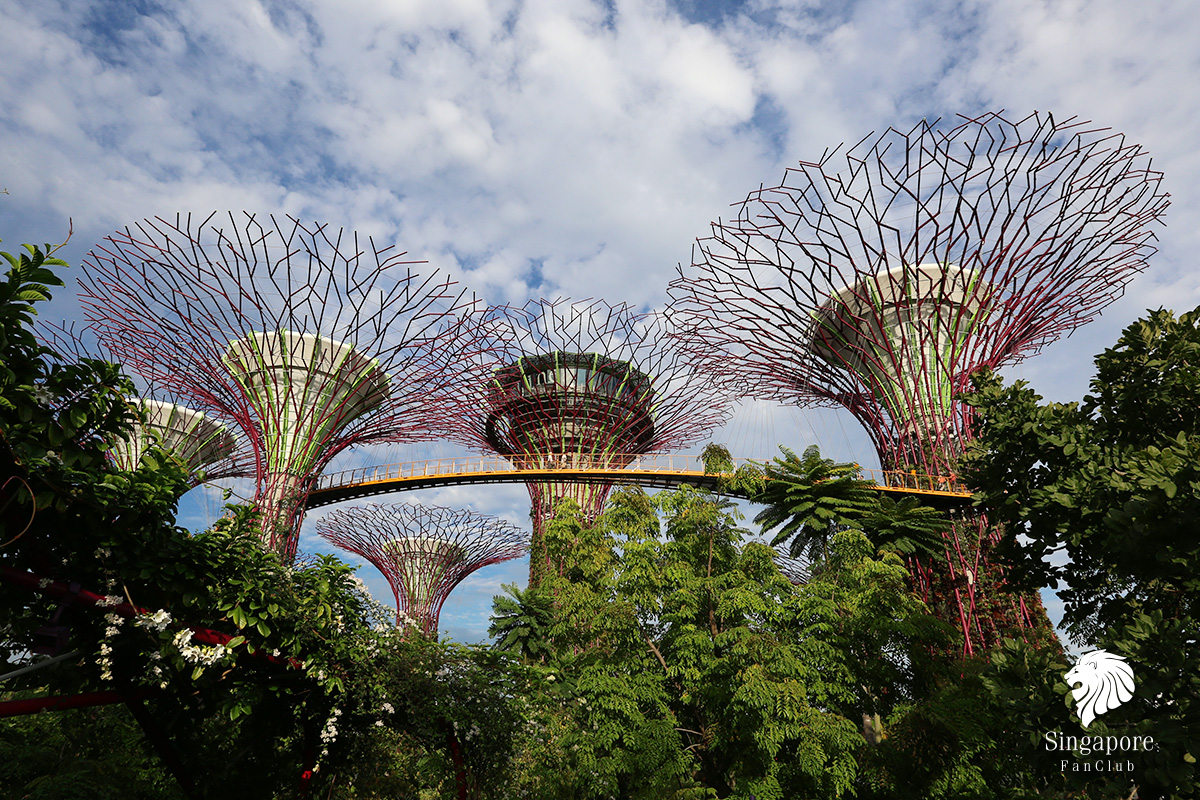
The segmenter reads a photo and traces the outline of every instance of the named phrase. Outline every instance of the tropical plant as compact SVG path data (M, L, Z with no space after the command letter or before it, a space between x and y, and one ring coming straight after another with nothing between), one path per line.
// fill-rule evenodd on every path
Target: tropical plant
M553 652L548 639L549 629L553 619L552 599L535 587L522 590L514 584L504 584L502 588L506 594L493 598L493 614L487 635L496 640L495 647L501 651L515 653L525 660L543 663Z
M1054 584L1064 604L1064 623L1078 645L1102 648L1128 658L1138 681L1133 700L1104 714L1092 727L1153 736L1161 750L1138 755L1134 777L1143 796L1194 797L1198 791L1196 743L1200 738L1200 524L1200 416L1194 411L1200 403L1200 311L1177 315L1160 309L1126 328L1117 344L1098 356L1089 394L1079 403L1046 403L1020 380L1008 387L993 375L978 376L968 400L978 415L976 442L964 460L962 474L978 488L978 502L1009 531L1001 549L1010 580L1030 590ZM1128 774L1075 776L1075 784L1128 795Z
M767 507L753 519L764 533L776 532L772 544L777 545L790 539L790 553L795 558L827 559L829 538L839 530L861 527L860 520L878 509L878 499L871 483L861 478L859 465L839 463L821 456L816 445L807 448L801 456L786 448L780 448L784 455L765 465L762 491L752 498Z

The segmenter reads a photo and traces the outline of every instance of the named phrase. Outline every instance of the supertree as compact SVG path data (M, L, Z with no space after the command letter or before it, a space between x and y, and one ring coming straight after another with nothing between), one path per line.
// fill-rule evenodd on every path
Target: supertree
M263 535L268 544L287 558L293 557L305 499L315 477L343 449L366 442L428 439L432 419L440 412L425 401L437 391L446 373L428 346L455 311L474 306L451 282L414 272L404 255L353 233L296 220L215 214L148 219L108 238L86 258L81 297L91 329L125 367L183 400L189 406L234 425L252 446Z
M136 469L152 446L157 446L187 471L191 485L227 478L252 474L252 455L247 447L233 436L226 427L202 413L170 401L161 389L135 377L138 395L129 399L134 418L128 436L109 442L108 456L117 467L124 470ZM114 363L117 359L103 344L92 337L90 330L36 321L33 328L40 341L54 351L56 360L74 363L90 360Z
M466 510L406 504L382 505L375 504L334 510L316 523L317 533L336 547L363 556L382 573L393 591L397 610L397 625L413 625L429 636L437 636L440 611L449 594L467 577L483 567L522 556L528 551L529 537L524 531L498 518Z
M971 409L957 398L975 371L1013 363L1086 322L1117 297L1153 250L1151 224L1159 221L1169 201L1141 146L1083 122L1036 113L1013 123L994 113L941 128L925 120L906 133L894 129L862 139L837 160L835 151L786 171L782 184L750 193L732 221L713 223L711 236L698 241L693 262L671 286L673 316L686 341L704 347L713 368L737 372L752 395L796 404L843 406L864 424L885 469L948 474L970 433ZM993 639L999 627L984 617L1005 614L979 585L1000 580L986 558L987 540L994 535L978 517L959 521L947 543L948 575L933 575L934 564L915 562L916 583L963 628L968 652ZM1031 622L1024 607L1007 623Z
M666 320L660 314L638 314L626 305L561 299L532 301L521 307L493 307L464 319L450 343L458 357L451 397L439 404L451 410L438 424L443 435L478 450L499 454L521 469L622 469L641 454L680 449L696 441L726 420L730 396L728 384L721 378L696 369L689 348L665 335ZM529 482L533 522L531 583L537 584L546 566L543 533L556 501L566 497L577 503L585 520L593 520L603 508L612 484L563 480Z

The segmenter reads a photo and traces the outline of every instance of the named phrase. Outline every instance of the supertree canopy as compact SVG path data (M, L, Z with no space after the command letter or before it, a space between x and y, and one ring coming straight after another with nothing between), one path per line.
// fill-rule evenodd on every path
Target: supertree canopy
M133 470L140 466L152 446L157 446L187 471L192 485L228 477L249 475L252 470L252 456L245 445L232 435L226 427L199 412L163 398L162 389L135 377L140 396L130 399L131 410L135 418L126 437L109 442L108 458L120 469ZM63 327L37 320L33 328L39 339L54 352L56 359L77 363L86 360L116 362L116 357L86 329L81 331L72 326Z
M234 450L234 440L227 430L201 413L179 405L139 397L137 403L140 419L129 436L114 443L110 452L115 463L122 469L131 470L137 468L150 445L157 445L178 459L191 474L199 476L205 469L231 456Z
M188 405L238 429L252 445L264 537L279 553L292 558L305 500L313 480L334 456L349 446L375 441L428 439L437 410L425 401L445 379L445 370L433 360L429 344L455 312L474 305L448 281L416 273L403 254L343 230L286 219L214 214L147 220L114 235L88 256L82 296L91 329L126 368L169 391Z
M750 193L732 221L713 223L711 237L699 240L694 262L671 286L674 318L686 337L723 370L737 370L752 395L799 404L844 406L866 426L885 468L912 468L939 475L948 470L968 431L970 409L955 399L975 371L1018 361L1089 320L1117 297L1151 252L1152 229L1169 203L1142 147L1087 124L1036 113L1013 124L995 113L940 129L925 120L907 133L891 129L851 147L840 160L834 152L786 171L782 184Z
M522 556L528 551L528 536L524 531L497 518L465 510L405 504L385 505L376 504L335 510L317 522L317 533L337 547L364 557L383 574L394 594L397 610L397 625L413 625L432 637L437 635L440 611L447 597L460 582L480 568Z
M441 404L453 410L441 419L439 427L446 436L479 450L499 454L521 469L622 469L639 455L682 448L698 440L726 419L730 397L726 381L696 369L689 348L666 336L664 317L656 314L636 314L627 305L560 299L528 302L524 307L495 307L464 319L450 347L458 354L451 399ZM529 482L533 523L532 579L535 583L544 558L542 535L558 498L575 500L585 518L592 519L602 510L612 483L569 480Z
M1154 249L1152 228L1169 203L1142 147L1090 124L1036 113L1014 123L994 113L941 128L924 120L907 133L893 129L859 142L838 159L836 151L786 171L782 184L750 193L731 221L714 223L710 237L698 241L693 262L671 286L672 312L681 336L705 355L712 369L737 372L749 394L796 404L844 406L865 425L884 468L948 474L969 433L971 410L957 398L975 371L1015 362L1087 322L1120 294ZM967 653L995 639L1005 626L1042 625L1036 597L1008 609L988 592L1002 578L986 561L991 531L979 517L959 520L947 540L948 575L928 562L913 562L914 580L927 599L963 629Z

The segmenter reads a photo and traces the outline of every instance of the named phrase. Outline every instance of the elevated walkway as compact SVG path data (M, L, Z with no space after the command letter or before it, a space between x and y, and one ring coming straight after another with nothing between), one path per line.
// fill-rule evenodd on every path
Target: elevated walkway
M586 469L570 466L558 468L522 469L499 457L467 457L407 462L348 470L321 476L306 502L309 509L349 500L409 490L468 484L518 483L552 481L616 484L626 483L667 489L685 483L719 491L719 475L705 474L696 455L636 455L627 467L620 469ZM949 477L921 475L914 473L862 470L863 478L874 481L880 491L897 496L918 495L925 504L940 507L967 505L972 494ZM735 459L735 468L749 463L749 459Z

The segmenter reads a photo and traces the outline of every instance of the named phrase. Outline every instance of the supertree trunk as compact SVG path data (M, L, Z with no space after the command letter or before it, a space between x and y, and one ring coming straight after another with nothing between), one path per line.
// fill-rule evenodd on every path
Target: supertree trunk
M553 566L547 552L545 537L547 526L554 516L557 508L563 500L573 501L578 507L583 523L592 525L603 511L613 484L588 483L564 481L547 482L532 482L527 484L531 502L532 536L530 550L531 565L530 570L530 586L540 585L541 579Z
M396 622L399 627L416 629L426 636L436 638L442 606L455 587L474 572L486 566L519 557L529 550L528 536L521 530L497 518L468 511L429 506L397 504L393 505L370 505L336 510L317 522L317 533L333 545L366 558L383 574L393 592L396 603Z

